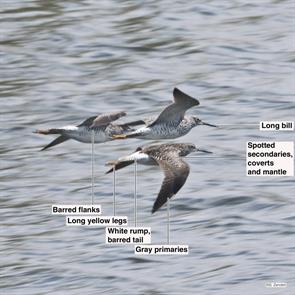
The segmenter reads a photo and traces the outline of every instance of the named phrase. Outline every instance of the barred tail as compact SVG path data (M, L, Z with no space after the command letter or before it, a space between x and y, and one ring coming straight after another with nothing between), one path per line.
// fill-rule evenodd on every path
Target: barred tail
M123 162L115 161L110 161L105 164L109 166L114 166L111 169L106 172L106 174L108 174L114 171L114 169L117 170L121 169L134 163L134 160L128 160L126 161L121 161Z
M54 129L39 129L34 132L34 133L46 135L51 134L62 134L62 131L64 130L60 129L52 128Z

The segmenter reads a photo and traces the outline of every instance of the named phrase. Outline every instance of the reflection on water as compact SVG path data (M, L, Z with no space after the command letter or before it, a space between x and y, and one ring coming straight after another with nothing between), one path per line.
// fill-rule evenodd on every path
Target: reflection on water
M244 157L246 140L293 140L294 133L260 132L254 127L243 124L255 124L262 120L294 120L294 57L292 45L294 27L291 1L163 1L136 2L132 1L31 1L3 0L1 4L0 49L0 135L0 199L2 227L1 236L1 285L6 294L54 294L190 294L243 294L247 291L257 294L279 294L274 290L264 288L267 282L285 282L289 284L283 294L290 294L294 284L294 201L291 197L295 178L246 178L243 159L232 159L233 155ZM70 228L64 226L64 219L49 215L52 203L89 203L90 199L90 160L90 145L69 141L43 153L38 150L52 139L31 134L37 128L44 128L76 123L93 114L117 110L126 110L131 119L158 113L168 102L175 86L197 97L202 104L189 112L217 125L230 124L217 129L202 127L196 128L177 142L192 142L215 153L216 158L188 158L192 171L186 184L171 204L172 224L171 242L191 245L189 257L135 257L131 246L104 246L104 229ZM165 210L150 216L150 209L160 186L162 176L159 169L139 166L139 224L152 227L154 244L165 241ZM127 140L96 145L96 175L95 202L102 205L105 215L112 214L112 178L104 174L104 162L125 154L143 143L138 140ZM118 173L118 214L129 216L132 223L133 168Z

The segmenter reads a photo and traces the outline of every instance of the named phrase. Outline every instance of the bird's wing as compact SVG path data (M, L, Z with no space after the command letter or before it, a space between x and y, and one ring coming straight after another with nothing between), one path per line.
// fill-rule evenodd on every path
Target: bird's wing
M173 93L174 101L176 104L180 104L187 109L188 109L194 106L199 105L199 101L196 99L188 95L177 88L174 88Z
M126 113L122 111L118 111L120 112L116 112L105 114L100 115L96 117L93 121L92 127L93 126L103 126L107 125L112 122L124 116L126 116Z
M124 127L129 127L133 126L144 125L145 123L145 121L143 120L135 120L137 121L126 122L128 123L119 124L119 126Z
M92 116L88 118L78 125L76 126L79 127L84 126L89 127L91 126L95 118L97 118L97 116Z
M92 116L88 118L76 127L86 126L84 127L89 127L93 125L98 126L102 126L107 125L112 122L120 118L121 117L126 115L126 113L121 111L119 112L115 112L106 114L102 114L97 116Z
M142 119L138 120L125 123L119 125L119 126L124 127L131 126L129 127L133 126L144 125L148 125L154 121L155 121L155 117L149 117Z
M167 122L174 122L178 123L183 119L184 115L187 110L188 109L194 106L199 105L199 101L195 98L191 97L178 89L179 88L174 88L173 95L174 99L174 103L173 103L166 107L154 121L146 126L151 127L156 124L159 124Z
M179 157L177 152L168 154L170 155L168 157L167 153L164 157L159 158L159 156L153 154L153 152L149 153L148 151L149 156L156 160L160 167L163 171L165 176L161 186L160 192L159 192L156 200L153 206L152 213L156 212L160 207L166 203L167 199L172 197L179 191L186 181L189 174L190 168L189 170L189 165L185 162Z
M43 148L40 150L43 151L47 149L54 146L66 141L70 139L69 137L68 139L68 137L64 135L61 135L58 137Z

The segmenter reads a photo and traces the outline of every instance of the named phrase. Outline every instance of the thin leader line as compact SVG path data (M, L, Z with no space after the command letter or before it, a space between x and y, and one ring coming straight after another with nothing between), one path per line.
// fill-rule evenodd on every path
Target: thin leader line
M168 196L167 201L167 243L169 246L170 242L170 199Z
M241 160L246 159L246 157L230 156L187 156L184 158L193 158L191 159L197 158L214 159L218 158L223 159L221 158L232 159L236 159Z
M215 124L217 127L222 126L241 126L239 125L248 126L260 126L260 123L224 123L220 124L216 123Z
M94 200L94 139L95 133L94 135L94 130L92 130L91 137L91 148L92 146L91 151L91 177L92 175L91 180L91 203L93 206Z
M134 165L134 225L137 226L137 161L135 158Z
M116 173L115 166L113 166L113 214L115 217L116 213Z

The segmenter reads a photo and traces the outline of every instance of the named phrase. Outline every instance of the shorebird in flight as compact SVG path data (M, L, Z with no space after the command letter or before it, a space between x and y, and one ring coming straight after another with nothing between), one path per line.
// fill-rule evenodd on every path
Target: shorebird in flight
M36 130L35 133L44 135L55 134L60 136L55 139L41 150L45 150L49 148L71 139L81 142L86 143L92 143L92 131L94 131L94 143L100 143L109 141L113 140L113 134L121 134L125 132L134 130L130 128L135 124L133 123L119 124L115 124L112 122L126 115L126 113L122 111L105 114L102 114L98 116L94 116L90 117L77 126L73 125L63 127L59 128L43 129Z
M120 159L108 162L105 164L113 166L113 167L105 173L107 174L115 170L118 170L135 162L146 165L158 165L164 173L164 179L157 197L152 209L152 213L156 212L163 205L180 190L185 183L190 171L189 166L181 157L185 157L192 152L197 151L208 153L212 152L196 148L195 144L189 144L177 143L175 144L163 144L146 146L137 148L135 152L127 156L119 158Z
M134 126L137 125L141 125L145 124L145 126L133 131L124 133L116 134L112 135L114 139L134 138L155 140L160 139L172 139L180 137L185 135L193 128L199 125L205 125L213 127L218 127L215 125L209 124L204 122L195 116L185 115L186 111L192 107L199 105L199 101L195 98L191 97L178 89L179 88L174 88L173 94L174 102L166 107L160 114L156 119L139 120L134 122Z

